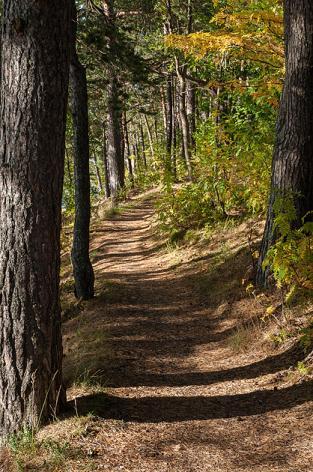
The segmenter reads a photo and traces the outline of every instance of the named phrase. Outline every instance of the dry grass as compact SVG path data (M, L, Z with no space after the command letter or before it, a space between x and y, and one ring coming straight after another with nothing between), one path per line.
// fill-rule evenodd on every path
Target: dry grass
M256 346L261 340L264 341L264 326L259 322L255 322L252 320L251 322L246 324L242 326L236 327L234 333L230 335L227 341L228 346L236 353L247 352L252 346L256 347Z

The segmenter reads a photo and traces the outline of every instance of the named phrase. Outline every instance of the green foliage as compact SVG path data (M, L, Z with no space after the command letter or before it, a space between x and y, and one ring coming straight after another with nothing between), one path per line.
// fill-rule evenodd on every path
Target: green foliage
M285 343L287 339L291 336L290 332L288 332L288 330L284 328L283 328L277 333L272 335L271 338L271 339L277 347L278 346Z
M33 452L36 448L36 441L34 432L30 428L25 428L18 433L18 434L10 436L8 440L8 445L11 450L16 456L30 451Z
M194 181L177 186L165 186L162 198L158 208L160 225L162 230L171 233L214 223L229 216L259 214L265 211L269 188L270 170L276 112L266 101L254 97L252 91L240 95L236 92L227 98L234 103L227 114L221 115L214 114L198 128L196 135L196 151L193 156Z
M302 221L302 226L299 228L294 228L294 224L296 220L296 212L293 201L292 195L285 195L284 197L280 196L277 197L274 204L274 230L276 237L276 242L269 250L263 265L264 269L269 268L272 270L278 286L288 288L290 296L297 288L308 290L313 290L313 222L306 221L308 214Z
M313 342L313 323L310 324L310 325L305 328L304 327L301 331L300 343L305 353L307 353L312 348Z
M214 203L210 200L210 196L203 188L201 183L189 183L178 188L169 188L164 187L163 191L163 195L157 207L160 225L161 229L166 232L174 234L181 231L199 227L210 221L212 222L219 218L219 209L214 207Z
M29 468L33 460L40 456L45 458L44 462L46 467L45 470L55 470L55 467L62 465L65 460L69 448L69 444L65 442L58 442L51 439L48 439L40 441L36 438L34 431L28 428L25 428L15 435L13 435L8 438L7 445L12 454L18 471L33 470Z
M296 367L299 373L303 376L305 376L309 374L310 370L306 365L304 362L299 361Z

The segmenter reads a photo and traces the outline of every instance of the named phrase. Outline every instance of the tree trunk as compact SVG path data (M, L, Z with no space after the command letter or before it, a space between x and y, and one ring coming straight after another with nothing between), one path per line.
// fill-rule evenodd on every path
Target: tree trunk
M162 86L161 88L161 94L162 112L163 124L165 141L167 141L167 111L165 95L163 88Z
M119 99L119 94L118 90L117 79L113 73L110 79L107 91L108 91L108 110L107 133L107 159L110 194L113 199L117 199L118 193L124 186L124 172L125 174L124 162L122 153L121 132L121 107Z
M136 167L139 174L142 170L142 161L140 151L140 147L138 131L135 131L135 139L136 157Z
M159 144L159 138L158 125L158 121L157 117L155 117L154 124L155 139L157 144Z
M144 114L144 119L147 131L149 141L150 151L153 162L155 161L155 156L154 149L153 138L151 128L146 114Z
M187 88L186 93L187 91L186 100L186 109L189 127L189 143L191 148L194 148L195 144L196 121L196 99L195 88L193 84L189 81L187 81Z
M142 157L145 169L146 167L147 169L146 151L145 140L143 127L141 119L139 125L140 137L142 152Z
M172 158L173 129L173 78L171 74L167 76L166 85L166 147L165 168L166 174L170 176L172 172L171 160Z
M301 220L307 213L313 209L313 124L312 116L313 112L313 5L310 0L285 0L285 30L286 52L286 74L284 88L281 101L277 129L277 136L272 167L272 176L270 200L265 230L262 243L257 276L257 282L262 285L267 285L268 271L263 271L262 264L270 247L275 241L275 234L273 226L274 214L273 205L277 196L292 195L294 200L297 215L297 219L294 223L295 227L301 225Z
M70 157L67 148L65 148L66 165L67 175L70 186L71 188L73 183L72 178L72 173L71 168Z
M62 381L62 349L59 292L61 203L64 167L66 110L68 91L70 36L70 3L59 0L40 1L34 0L5 0L3 10L1 77L0 173L0 219L1 225L0 248L0 279L1 293L0 316L0 433L2 437L26 427L35 428L57 412L65 403L66 399Z
M137 133L133 128L132 133L132 139L133 145L132 145L134 157L134 165L133 167L134 175L137 176L140 174L141 168L140 157L139 152L138 135Z
M181 68L179 64L177 57L176 60L176 67L177 75L179 83L179 97L178 95L179 103L179 108L181 124L183 144L184 156L187 168L189 180L192 180L192 168L190 150L190 140L189 125L186 107L186 83L185 72L184 68Z
M109 178L108 169L107 150L106 130L106 124L107 123L103 122L103 162L104 170L105 190L105 195L107 199L110 198L110 191Z
M95 169L98 185L98 189L101 194L103 193L103 187L101 175L100 170L98 163L97 155L95 154L93 158L93 162L94 162Z
M176 110L175 96L174 94L173 107L173 138L172 159L172 169L173 177L176 182L177 179L177 131L178 127L177 118L175 110Z
M136 142L134 142L132 146L133 150L134 160L133 171L135 175L138 175L139 166L138 163L138 151Z
M122 112L119 93L120 86L118 80L117 74L115 67L117 44L116 15L114 0L104 0L103 6L109 24L108 33L109 40L108 42L109 66L107 72L108 76L107 97L108 95L107 143L107 163L110 191L110 195L114 201L117 197L120 190L124 187L125 175L125 169L122 145Z
M131 158L131 152L130 145L128 128L127 121L127 117L126 110L123 115L123 120L124 136L126 152L127 165L128 169L129 177L131 185L131 188L134 188L134 181L133 168Z
M89 254L90 218L91 214L90 201L89 132L88 111L88 96L87 87L86 70L80 62L76 50L76 42L77 14L75 0L72 0L72 35L70 73L71 101L71 109L73 121L74 176L75 186L75 221L73 235L73 243L71 255L75 285L75 296L79 299L87 300L93 298L94 294L94 272L90 261Z

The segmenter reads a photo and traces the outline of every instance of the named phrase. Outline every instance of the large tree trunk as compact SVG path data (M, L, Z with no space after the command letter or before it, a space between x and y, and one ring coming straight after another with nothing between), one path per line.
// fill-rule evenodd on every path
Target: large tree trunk
M59 410L66 400L62 379L62 352L59 292L61 204L64 164L66 110L69 68L70 3L59 0L40 1L34 0L5 0L3 8L1 75L0 175L0 220L1 224L0 247L0 287L1 291L0 322L0 436L16 432L23 427L35 428Z
M71 98L71 107L73 122L74 174L75 188L75 220L73 236L73 243L71 255L75 285L75 294L78 299L88 300L94 296L94 274L92 265L90 261L89 254L90 218L91 214L90 201L89 134L88 111L88 98L86 72L84 67L80 62L76 50L76 40L77 14L75 0L72 0L72 34L70 74Z
M274 215L273 206L276 196L292 195L297 213L297 220L293 223L298 227L301 223L301 218L313 209L313 76L312 72L313 66L313 3L309 0L285 0L285 27L286 49L286 77L281 102L277 130L277 137L272 168L272 176L270 200L265 231L263 237L257 277L257 282L262 285L266 285L268 272L262 270L262 264L269 248L275 240L275 234L273 226Z

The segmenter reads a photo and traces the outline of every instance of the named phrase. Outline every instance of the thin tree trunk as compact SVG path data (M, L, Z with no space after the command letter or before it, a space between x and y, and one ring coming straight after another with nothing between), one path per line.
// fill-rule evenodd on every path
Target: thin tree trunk
M90 197L89 134L88 111L88 98L86 72L84 67L80 62L76 50L76 42L77 14L75 0L72 0L72 48L70 68L71 108L73 123L74 139L73 137L74 160L75 202L75 218L71 256L75 286L75 296L79 299L87 300L93 298L94 294L94 274L92 265L90 261L89 254L90 223L91 211Z
M166 101L164 91L162 86L161 89L161 94L162 112L163 121L164 133L165 141L167 141L167 112Z
M190 149L190 141L189 124L187 115L186 104L186 87L185 68L180 67L178 59L176 57L176 69L177 75L179 82L179 108L181 124L183 144L184 156L187 168L189 180L192 180L192 169Z
M144 119L147 131L149 142L151 156L154 162L155 158L154 147L152 134L151 129L147 116L144 113Z
M154 124L154 129L156 142L158 145L159 141L159 137L158 126L158 122L157 117L155 117Z
M193 84L189 81L187 79L187 86L186 105L186 109L189 127L189 143L192 149L195 145L196 118L196 101L195 88Z
M103 187L102 180L98 163L98 160L96 155L94 155L93 160L95 168L98 185L98 189L101 194L103 191Z
M189 124L186 106L186 96L187 92L186 77L186 66L181 66L178 57L175 55L175 60L176 72L179 84L179 105L180 121L181 125L184 157L187 168L189 180L192 180L192 169L190 147L190 133ZM173 33L173 16L171 0L166 0L167 21L165 24L165 34ZM186 34L190 34L192 32L193 20L192 0L188 0L186 13L187 17Z
M133 171L136 176L138 174L140 169L139 162L139 156L138 147L136 141L134 141L133 145L134 163Z
M104 170L105 190L105 195L107 199L111 197L110 190L109 180L108 169L107 150L106 130L106 124L107 123L103 122L103 162Z
M70 159L68 151L66 147L65 148L66 166L66 168L70 185L72 187L73 182L72 177L72 173L70 165Z
M309 0L285 0L285 30L286 52L286 74L284 88L281 101L277 129L277 135L272 168L271 192L266 225L262 243L258 267L257 282L261 285L267 285L268 271L263 271L262 264L270 247L275 241L276 236L273 225L275 215L273 207L276 197L293 196L297 217L294 225L299 226L303 217L309 212L313 210L313 161L312 157L313 143L313 77L312 73L313 65L313 3Z
M139 126L140 136L142 152L142 157L145 169L146 167L147 169L146 151L145 141L144 134L143 126L141 121L140 120Z
M166 174L169 176L172 172L171 164L172 154L173 132L173 79L172 75L168 75L166 82L166 147L165 168Z
M120 190L124 187L124 177L125 171L122 150L121 121L121 107L119 99L119 93L116 75L112 74L107 88L108 98L108 109L107 132L107 160L110 194L115 200Z
M136 167L139 172L142 170L142 160L140 154L140 148L138 132L136 130L135 133L135 140L136 158Z
M175 182L177 179L177 154L176 156L177 148L177 131L178 125L176 116L175 111L176 105L174 99L173 108L173 138L172 157L172 171Z
M127 121L127 117L126 110L123 114L123 123L125 144L126 152L127 165L128 169L129 177L131 183L131 187L134 188L134 179L132 162L130 156L131 158L131 152L130 145L128 128Z
M0 219L1 225L0 248L0 277L1 293L0 316L0 437L14 433L24 427L35 428L57 412L67 402L62 381L62 362L61 319L59 293L61 203L64 166L66 109L69 69L69 57L70 3L57 0L42 1L34 0L5 0L3 11L1 74L0 177Z

